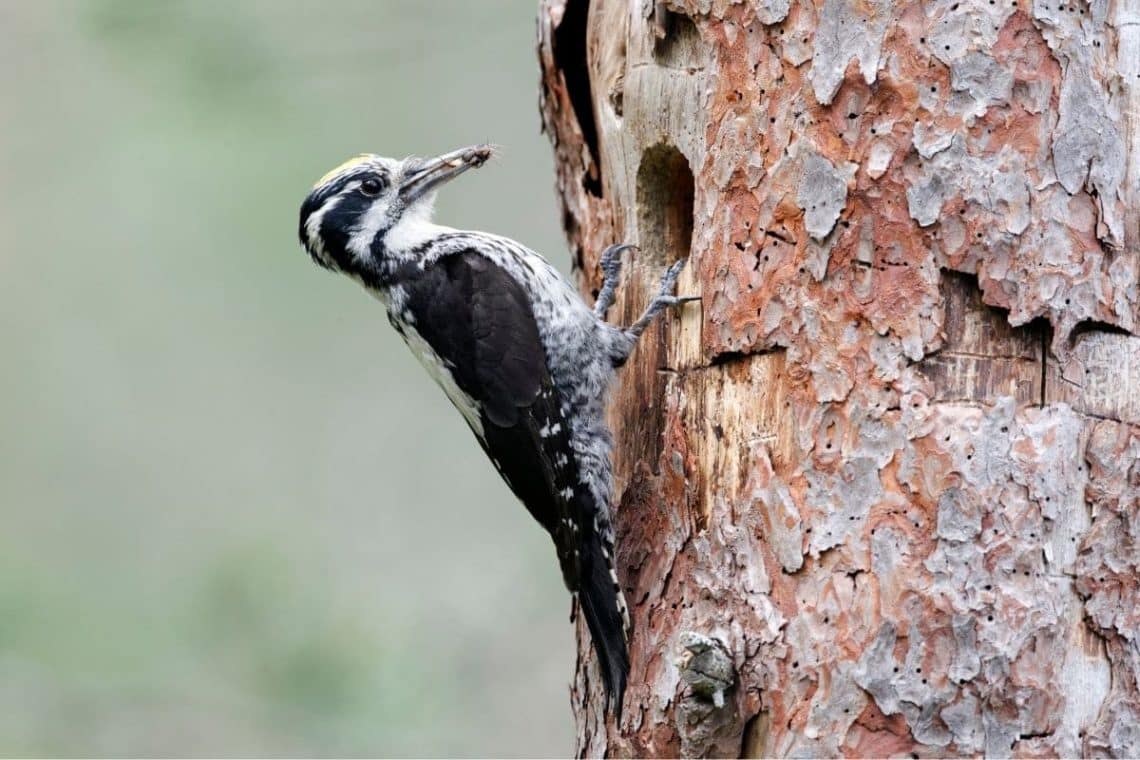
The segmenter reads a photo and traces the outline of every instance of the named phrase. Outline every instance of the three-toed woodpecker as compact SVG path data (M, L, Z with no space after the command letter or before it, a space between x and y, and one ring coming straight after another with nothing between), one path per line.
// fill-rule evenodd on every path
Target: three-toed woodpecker
M566 586L578 596L600 663L603 680L619 716L629 667L626 636L629 624L627 607L616 577L610 509L612 496L611 435L605 421L605 399L616 368L624 363L642 332L664 308L688 300L671 295L682 261L667 269L659 292L638 321L624 329L604 322L618 283L621 254L631 246L612 246L602 255L603 285L593 310L585 305L573 287L543 258L515 241L487 233L452 229L431 223L435 189L468 169L482 165L491 155L491 148L480 144L429 159L395 159L363 154L334 169L316 184L300 208L299 240L317 265L349 275L384 303L391 323L466 420L508 486L553 538Z

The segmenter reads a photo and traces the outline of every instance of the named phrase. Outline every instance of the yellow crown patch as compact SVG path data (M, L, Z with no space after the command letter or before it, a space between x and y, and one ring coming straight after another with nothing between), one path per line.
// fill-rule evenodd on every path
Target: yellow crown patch
M356 166L365 163L371 158L371 154L360 154L349 159L331 170L324 175L314 184L313 189L319 188L330 180Z

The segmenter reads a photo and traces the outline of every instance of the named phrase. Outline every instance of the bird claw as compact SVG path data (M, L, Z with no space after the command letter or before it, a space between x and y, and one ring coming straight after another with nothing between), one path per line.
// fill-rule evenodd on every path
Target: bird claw
M620 243L609 246L601 254L600 265L606 279L619 276L622 264L622 254L628 250L639 250L637 245Z
M626 334L636 340L644 331L656 316L666 308L679 306L691 301L700 300L700 296L679 296L671 293L675 288L678 277L687 260L680 260L670 265L661 279L659 290L639 319L626 330Z
M669 295L674 289L679 275L687 260L682 259L672 264L666 271L661 280L658 295L663 296Z
M637 246L630 244L614 244L605 249L600 258L600 264L603 274L602 287L597 297L594 308L594 312L597 317L604 319L606 313L613 302L616 292L622 264L621 255L627 250L638 250Z
M701 296L681 296L662 294L655 297L652 305L658 311L670 307L684 306L684 304L701 300Z
M640 335L656 315L666 308L679 306L692 301L700 300L700 296L678 296L673 294L677 280L687 261L683 258L671 264L661 278L658 291L640 318L626 330L627 334L636 337ZM621 268L621 255L627 250L639 250L637 246L630 244L614 244L605 249L600 258L600 266L604 273L602 287L595 302L594 313L600 318L604 318L606 312L613 301Z

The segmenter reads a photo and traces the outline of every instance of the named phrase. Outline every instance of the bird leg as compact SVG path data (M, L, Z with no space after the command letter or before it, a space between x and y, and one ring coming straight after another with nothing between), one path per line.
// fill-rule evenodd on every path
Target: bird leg
M621 254L627 250L636 250L637 246L629 244L616 244L610 246L603 251L600 264L603 274L603 282L594 306L594 315L600 319L604 319L608 310L613 303L620 278L621 264Z
M672 295L679 274L684 265L686 260L680 260L671 265L666 271L661 281L657 295L653 298L639 319L624 331L627 335L636 340L660 313L667 308L681 305L685 303L700 300L700 296L680 296Z

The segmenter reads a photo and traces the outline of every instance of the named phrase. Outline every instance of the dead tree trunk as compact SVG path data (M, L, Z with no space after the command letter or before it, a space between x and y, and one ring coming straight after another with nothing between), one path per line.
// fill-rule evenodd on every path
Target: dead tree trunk
M689 256L680 291L703 297L641 344L614 399L620 575L634 618L631 680L621 724L608 720L583 625L573 695L580 752L592 755L1140 755L1140 307L1140 0L542 0L539 22L543 122L554 143L565 226L586 293L598 288L597 254L614 240L640 244L637 266L627 268L618 319L633 319L668 262Z

